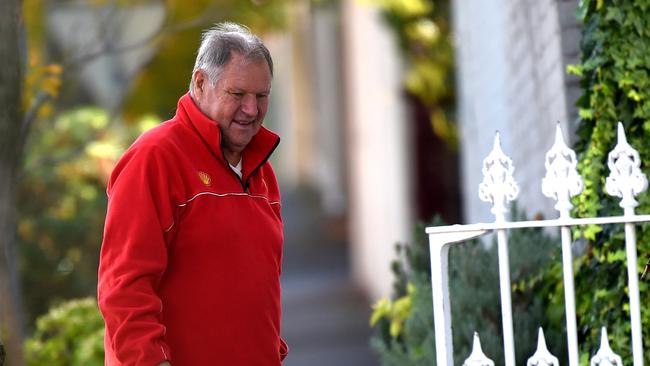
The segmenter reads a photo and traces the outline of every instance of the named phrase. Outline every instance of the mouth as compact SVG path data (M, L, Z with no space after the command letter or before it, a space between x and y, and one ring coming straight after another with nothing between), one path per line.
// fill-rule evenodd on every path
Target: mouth
M237 120L233 120L232 122L237 125L241 126L242 127L246 127L250 126L255 122L253 121Z

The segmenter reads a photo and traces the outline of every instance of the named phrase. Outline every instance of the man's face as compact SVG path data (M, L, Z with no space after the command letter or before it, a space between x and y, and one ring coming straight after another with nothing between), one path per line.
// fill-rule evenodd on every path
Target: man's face
M259 131L268 108L271 79L270 71L266 61L250 61L245 59L239 54L234 51L229 62L223 69L219 79L214 87L210 85L206 74L200 70L194 74L195 84L193 92L198 108L211 119L217 122L222 134L222 147L227 158L231 156L238 156L247 145L255 134Z

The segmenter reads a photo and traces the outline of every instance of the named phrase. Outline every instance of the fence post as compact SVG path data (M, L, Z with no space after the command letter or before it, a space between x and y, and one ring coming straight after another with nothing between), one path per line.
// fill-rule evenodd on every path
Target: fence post
M463 241L477 237L484 234L486 230L465 231L467 232L439 234L437 235L429 234L430 251L433 311L434 319L436 354L437 365L442 366L454 366L453 359L452 326L451 328L451 311L449 291L448 272L448 259L449 247L451 243Z

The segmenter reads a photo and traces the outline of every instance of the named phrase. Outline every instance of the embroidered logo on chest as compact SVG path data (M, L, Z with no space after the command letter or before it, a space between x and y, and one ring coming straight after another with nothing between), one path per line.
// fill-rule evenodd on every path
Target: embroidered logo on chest
M202 171L198 171L198 176L202 183L206 186L210 186L211 184L211 176L206 173Z

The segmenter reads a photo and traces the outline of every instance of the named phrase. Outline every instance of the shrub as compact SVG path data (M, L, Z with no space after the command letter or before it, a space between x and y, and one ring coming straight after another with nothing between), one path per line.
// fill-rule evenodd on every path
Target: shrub
M96 300L91 298L68 301L50 309L48 313L37 319L35 333L25 342L26 362L28 366L102 366L104 362L103 337L104 333L104 323L97 306Z
M428 241L424 230L425 226L421 224L416 227L415 241L412 245L397 244L396 249L398 258L391 264L395 279L392 300L382 299L375 305L372 320L377 331L371 340L372 347L378 351L383 366L431 365L436 363ZM502 328L498 284L498 260L495 242L490 245L475 240L452 246L449 261L449 280L452 314L454 353L455 363L459 364L470 355L473 331L479 331L484 352L498 364L503 364ZM509 249L513 288L513 312L517 363L524 363L532 354L536 345L537 327L543 326L548 340L565 339L563 309L549 311L543 308L541 300L528 291L526 284L533 283L540 267L555 261L561 261L558 241L539 229L522 229L509 232ZM550 341L549 347L559 358L566 354L565 342ZM441 224L441 220L433 220L431 227Z

